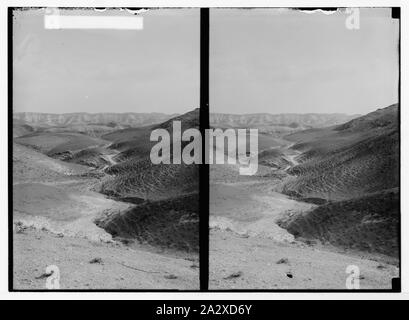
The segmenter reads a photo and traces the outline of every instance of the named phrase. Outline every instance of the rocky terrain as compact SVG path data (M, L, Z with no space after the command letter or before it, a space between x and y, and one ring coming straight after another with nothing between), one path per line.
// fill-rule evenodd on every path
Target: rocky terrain
M259 167L256 175L249 177L239 176L237 166L213 165L210 170L210 224L211 228L210 247L210 287L214 289L240 288L245 289L345 289L346 269L349 265L357 265L361 270L360 288L391 289L391 278L399 276L399 235L400 205L399 178L399 134L398 105L392 105L369 114L340 123L281 134L264 132L261 136L264 142L259 147ZM270 146L263 136L270 136Z
M283 186L284 193L302 201L312 202L322 205L313 211L285 222L286 227L301 236L318 238L343 247L354 247L368 251L386 254L397 258L399 254L398 245L400 210L400 166L398 105L392 105L338 126L298 133L285 137L295 142L292 148L302 153L296 158L298 163L287 171L292 176ZM309 225L316 230L312 234Z
M399 276L398 230L400 218L398 105L394 105L363 116L331 115L233 115L211 114L211 126L225 128L259 128L259 167L255 176L240 176L238 165L210 165L210 289L345 289L346 269L351 264L359 267L361 289L391 289L391 278ZM199 109L182 115L172 116L151 114L146 116L73 114L67 115L13 114L13 153L14 287L21 289L45 288L45 267L52 264L60 267L62 288L89 289L97 288L118 289L199 289L198 233L199 218L198 167L194 165L153 165L148 157L154 142L149 141L151 130L160 128L172 131L172 120L182 120L182 129L199 127Z
M122 289L198 289L198 168L194 166L153 166L143 146L151 146L149 139L152 126L124 129L109 122L111 118L61 117L25 115L24 119L35 123L30 125L22 124L22 120L15 120L15 135L13 147L13 204L14 236L14 287L20 289L44 288L45 282L42 275L49 264L56 264L60 269L64 289ZM99 132L77 130L82 126L89 127L110 128ZM197 116L198 112L186 115L187 126ZM86 124L85 121L106 121L98 124ZM133 130L144 133L139 137L133 136ZM183 114L176 119L184 122ZM158 125L168 126L168 121Z
M314 129L285 136L285 138L293 142L292 149L303 153L297 157L298 164L289 171L295 178L285 185L284 192L296 194L302 197L314 197L329 200L337 200L346 199L399 186L399 132L398 109L397 104L387 108L381 109L338 126L320 129Z

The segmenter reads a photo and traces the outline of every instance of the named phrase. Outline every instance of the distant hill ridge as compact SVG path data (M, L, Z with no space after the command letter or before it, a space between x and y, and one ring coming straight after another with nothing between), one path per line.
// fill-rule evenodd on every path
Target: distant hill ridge
M291 114L292 113L284 114L276 114L262 113L238 115L234 114L212 113L210 115L210 124L214 126L224 126L235 127L239 126L248 127L252 126L255 127L259 126L276 125L295 127L299 126L316 128L317 127L325 127L344 123L360 116L361 115L350 115L338 113L330 114L322 113Z
M21 121L29 124L53 126L66 125L95 123L104 124L119 124L133 126L147 126L153 124L162 123L170 119L180 116L179 114L149 113L135 113L131 112L123 113L87 113L83 112L77 113L65 113L61 114L28 112L17 112L13 114L13 119ZM330 114L307 113L305 114L271 114L267 113L245 114L241 115L235 114L210 113L210 123L212 126L227 127L250 127L275 125L276 126L287 126L295 128L299 126L313 128L330 126L344 123L358 117L360 115L350 115L338 113Z
M46 113L24 112L19 112L17 113L13 113L13 119L27 122L29 124L37 124L54 126L57 125L65 125L93 123L99 123L103 124L112 123L116 123L130 125L136 125L143 126L162 122L176 116L177 114L170 115L161 113L93 113L95 114L87 113L72 113L56 114Z

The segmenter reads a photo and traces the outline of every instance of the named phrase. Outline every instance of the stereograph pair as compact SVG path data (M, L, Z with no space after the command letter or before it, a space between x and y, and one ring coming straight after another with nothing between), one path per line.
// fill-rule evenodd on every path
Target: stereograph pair
M12 94L10 101L10 177L12 200L10 208L11 270L10 291L52 290L209 291L298 291L321 290L400 291L400 21L399 8L252 8L171 8L140 9L136 8L9 8L10 63Z

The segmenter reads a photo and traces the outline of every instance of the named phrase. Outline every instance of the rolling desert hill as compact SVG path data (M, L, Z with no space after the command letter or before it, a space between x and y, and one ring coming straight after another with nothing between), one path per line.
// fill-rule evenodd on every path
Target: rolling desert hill
M159 201L152 201L135 206L119 214L106 217L102 217L96 221L97 225L101 227L115 237L123 239L135 239L143 243L148 243L152 245L190 252L199 252L199 231L198 227L199 221L198 215L199 207L199 197L197 192L186 196L178 196L172 199L168 199Z
M111 238L109 234L94 225L92 219L103 211L117 210L127 208L128 205L107 199L102 195L90 190L91 186L97 184L98 180L89 176L90 172L89 167L71 163L50 157L29 147L14 143L13 148L13 219L18 224L46 230L56 233L60 233L69 236L77 236L98 241L105 241Z
M136 204L134 208L98 224L116 237L138 239L154 245L176 248L180 250L198 251L198 192L199 170L198 165L172 164L152 164L150 157L151 148L157 142L150 142L151 131L155 129L167 129L172 135L172 121L181 121L182 130L199 126L199 109L192 111L159 124L145 127L120 130L103 136L105 140L111 141L110 149L119 151L114 160L118 162L104 170L111 177L101 184L100 192L114 199Z
M174 164L152 164L149 158L144 160L127 160L111 167L106 170L107 173L112 175L113 177L102 184L101 188L101 192L109 196L112 196L125 201L139 203L146 200L159 200L197 192L198 188L199 169L196 165Z
M272 148L270 149L261 150L258 156L259 164L271 167L276 169L285 168L289 166L291 166L291 162L284 156L283 155L284 151L280 148Z
M179 116L174 117L162 123L144 127L132 128L128 128L123 130L119 130L102 136L103 139L111 141L111 148L122 151L120 152L119 157L124 159L137 157L142 159L149 155L152 147L157 143L155 142L151 142L150 139L151 132L156 129L166 129L172 136L173 130L173 126L172 128L173 121L181 121L181 128L182 132L189 128L199 128L199 109L194 110Z
M98 147L94 148L88 148L71 154L66 154L66 158L63 160L72 163L80 164L86 166L94 168L102 168L107 167L111 164L108 158L112 153L104 147Z
M150 141L150 135L152 130L154 129L152 125L147 127L133 128L129 128L112 132L104 135L101 137L104 139L111 142L110 148L120 151L119 158L124 159L124 160L128 158L134 159L136 158L143 159L149 156L152 146L156 143Z
M42 153L17 143L13 143L13 183L17 183L31 181L54 181L58 180L69 179L73 176L78 176L84 174L89 171L88 167L69 163L48 157Z
M15 181L21 181L15 187L15 201L22 209L15 208L20 212L26 212L23 217L35 217L40 216L44 219L64 220L81 220L84 212L88 211L93 212L98 221L108 215L113 222L99 225L120 238L130 238L158 246L170 247L180 250L197 251L198 217L198 167L194 165L152 165L149 155L151 147L157 142L150 142L150 131L156 128L172 129L172 120L181 120L183 128L198 127L199 123L199 109L158 124L137 128L120 129L113 123L104 125L114 130L100 138L90 131L78 133L78 128L89 127L97 124L75 124L84 121L105 121L104 119L39 117L34 119L38 123L44 123L51 126L14 138L14 169ZM181 232L173 237L174 243L162 233L153 231L169 228L175 229L179 225ZM124 216L129 224L126 228L134 228L132 234L121 229L123 225L117 224ZM101 210L98 215L95 210L87 209L87 201ZM114 208L122 208L118 211L105 209L111 205ZM16 124L23 124L26 120L15 120ZM59 218L57 218L54 208L59 208ZM125 207L135 208L123 213ZM71 210L75 210L77 215L70 214ZM90 196L85 197L88 188ZM17 200L25 197L27 201ZM184 205L184 199L190 202ZM156 227L148 227L153 223ZM149 219L145 218L148 211ZM59 122L64 124L55 126Z
M342 201L330 202L324 205L319 206L304 214L291 216L280 221L279 225L287 230L296 237L302 237L306 239L317 239L324 243L329 243L339 247L383 254L394 257L398 257L399 252L399 248L397 240L399 236L399 224L400 206L399 208L400 197L398 188L394 188L363 196Z
M70 163L52 158L31 148L14 143L13 148L13 262L14 266L13 281L14 287L20 289L44 289L45 281L42 277L47 266L55 263L61 270L61 288L66 289L124 289L147 288L192 289L198 287L198 275L193 246L197 241L193 239L199 233L189 226L195 223L194 218L185 213L185 218L174 219L174 211L166 211L169 207L164 207L156 218L157 205L149 212L142 208L139 215L133 215L142 231L140 235L136 230L128 241L117 241L123 239L112 235L97 224L98 219L119 217L119 213L126 212L134 205L114 200L91 190L94 185L98 185L101 181L88 175L90 167ZM151 230L156 230L156 224L169 233L149 235ZM155 248L150 248L146 243L165 248L160 251ZM139 244L135 243L129 244L133 240L139 239ZM177 251L170 254L166 248ZM176 233L174 227L181 232ZM177 227L178 222L183 228Z
M387 271L378 268L378 263L366 258L365 253L375 254L370 259L383 255L396 260L399 251L397 241L400 209L399 178L399 134L398 105L393 105L361 117L341 115L248 115L244 116L211 114L211 126L222 128L259 128L259 169L255 176L239 176L237 165L211 165L211 228L214 235L211 240L212 264L211 269L219 287L228 287L228 275L242 267L244 275L238 278L245 285L252 285L251 270L264 270L269 277L259 277L257 287L272 288L270 276L290 288L300 288L307 280L312 288L318 283L326 288L332 285L331 273L325 263L311 262L313 256L325 261L329 257L334 267L341 260L349 264L351 251L357 251L371 281L368 286L375 286L382 275L382 287L387 287L391 274L395 274L395 263L387 266ZM148 157L155 142L149 141L152 129L163 128L172 133L172 120L181 120L183 129L199 126L199 110L194 110L183 115L169 116L157 122L132 121L115 116L105 118L44 116L25 115L13 120L13 187L15 223L26 223L31 228L15 235L23 243L33 234L31 241L42 246L32 255L37 267L45 253L54 250L39 238L50 238L42 229L57 235L53 241L62 245L69 242L64 236L81 239L81 246L86 246L84 239L122 243L121 251L112 244L112 253L129 250L145 257L139 246L149 245L167 252L184 252L190 259L197 260L198 244L198 193L199 171L197 165L153 165ZM276 259L289 258L292 264L271 266L271 251ZM343 251L334 255L314 245L333 246ZM295 280L290 280L284 272L284 267L296 272ZM345 272L338 269L338 279L342 280ZM325 279L319 276L324 269L327 275ZM301 276L306 269L308 274L305 280ZM168 270L164 263L160 270Z
M342 200L399 186L399 134L398 105L392 105L338 126L327 128L303 131L284 137L294 142L292 148L303 153L295 159L300 163L289 170L296 178L286 184L284 188L285 193L302 197L323 198L329 200Z
M292 148L301 153L296 159L299 163L286 170L291 176L284 184L282 192L296 199L319 204L315 209L280 220L280 225L296 236L302 238L319 240L343 248L379 253L394 257L398 256L398 234L400 207L400 189L399 130L398 105L392 105L348 122L344 124L327 128L303 131L284 137L294 142Z
M219 128L224 130L229 129L234 129L237 137L237 129L258 129L258 149L263 159L261 164L266 165L270 164L277 167L277 159L283 166L286 161L284 156L280 161L273 155L278 151L288 146L288 140L283 139L283 137L295 133L313 128L322 128L330 125L341 124L347 121L358 117L358 115L335 114L268 114L250 114L238 115L232 114L210 113L210 126L214 129ZM249 139L247 139L247 150L249 150ZM227 155L227 145L224 151ZM271 161L274 157L275 161Z
M301 126L278 133L263 132L259 134L258 173L248 177L239 175L237 165L210 165L210 287L214 289L239 288L286 288L290 289L315 288L345 288L345 270L350 264L358 265L362 274L361 288L391 288L391 279L399 276L399 225L400 221L399 158L399 106L393 105L366 115L321 127L305 128Z
M98 138L105 134L118 130L123 129L128 126L116 124L118 123L98 124L90 123L88 124L79 124L59 126L54 126L45 128L41 128L42 132L61 133L76 133L85 134L85 135Z
M13 122L13 138L21 136L32 133L35 131L35 128L34 128L26 123L25 121L14 119Z
M101 192L106 194L128 199L135 198L135 202L139 199L162 199L166 197L170 198L179 195L198 191L198 167L194 165L161 164L155 165L151 163L150 156L151 148L158 142L150 141L150 135L153 129L167 129L172 135L172 121L181 121L182 127L182 131L188 128L198 128L199 124L199 110L197 109L158 125L146 127L121 130L103 136L103 138L112 142L110 148L121 151L116 157L120 162L110 167L106 172L116 177L102 185Z
M27 146L53 157L68 152L74 152L82 150L86 148L96 147L106 145L107 141L82 134L76 133L61 133L39 132L34 133L19 137L14 139L15 142L25 146Z
M14 260L15 267L14 281L16 288L39 288L43 282L37 278L48 264L57 263L66 274L63 288L124 288L120 281L126 282L131 288L155 288L159 285L168 288L196 288L198 283L197 255L198 245L198 166L152 165L148 152L144 152L141 146L150 145L149 137L154 122L167 128L169 116L151 114L145 117L117 115L101 118L82 115L59 116L27 115L13 121L13 213L15 245ZM84 270L104 267L99 272L89 271L95 276L86 283L78 283L74 276L70 281L67 273L77 269L74 264L81 265ZM144 139L138 139L129 128L141 125ZM60 256L58 262L54 261L57 249L71 252ZM186 115L186 126L194 117ZM176 271L173 265L183 266L183 270ZM111 139L100 138L108 133L112 134ZM123 142L123 150L115 149ZM146 274L137 270L147 268ZM125 158L121 152L130 152ZM94 260L102 262L93 265ZM95 256L97 249L99 256Z
M25 121L17 119L13 119L13 138L24 136L33 133L79 133L84 134L88 136L95 137L99 137L110 132L117 130L123 129L130 126L125 125L125 126L114 123L101 124L93 123L80 124L64 125L44 125L33 123L29 123Z

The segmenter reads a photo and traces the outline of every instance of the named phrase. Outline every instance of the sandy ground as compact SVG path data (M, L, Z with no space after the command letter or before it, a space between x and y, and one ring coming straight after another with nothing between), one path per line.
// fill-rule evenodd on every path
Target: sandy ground
M361 278L359 281L361 289L391 289L391 279L398 276L398 268L392 265L354 256L350 254L342 254L312 247L299 243L287 243L259 237L244 237L230 231L220 230L211 230L210 237L209 289L341 289L346 289L346 283L348 275L346 271L347 266L352 265L358 266Z
M210 260L209 289L346 289L347 274L345 269L351 265L359 267L361 289L391 289L391 279L399 276L397 262L385 257L337 249L317 242L304 243L295 239L293 235L277 225L277 221L281 218L309 210L316 205L293 200L283 194L274 191L279 180L255 178L247 182L241 177L235 180L231 178L232 173L223 175L217 174L218 179L210 183ZM298 154L294 154L290 161L294 163ZM226 177L224 181L219 177ZM222 169L228 170L227 166Z
M210 184L210 227L218 228L224 230L230 230L240 235L257 236L273 239L280 241L290 241L294 240L294 236L278 226L275 221L283 215L308 210L314 206L313 205L292 200L282 194L275 192L264 182L252 181L248 182Z
M75 165L50 158L33 150L17 145L14 164L13 207L14 232L13 251L13 267L14 277L13 285L15 289L45 289L47 277L46 267L54 264L59 268L61 289L160 289L193 290L199 289L199 265L197 255L156 248L146 245L141 245L132 241L127 245L113 240L111 235L95 224L95 219L105 215L118 214L129 208L132 204L109 199L96 191L102 180L109 177L96 178L79 175L91 169L79 165ZM115 164L114 151L106 159L111 164Z
M197 257L158 250L142 245L127 246L113 241L109 234L95 225L94 220L98 215L115 213L126 209L128 204L111 200L91 189L96 183L93 179L74 177L69 170L79 169L41 155L36 155L36 168L42 174L28 175L30 170L21 169L20 178L15 180L14 195L20 199L14 209L14 220L27 227L16 228L14 232L14 288L19 289L44 289L46 281L45 270L48 265L55 265L59 267L61 289L199 289L199 271ZM228 172L229 165L218 171L218 183L211 183L210 192L210 289L344 289L348 275L345 268L350 265L358 266L361 274L360 285L362 289L391 289L391 278L398 276L398 268L381 259L349 253L341 253L322 246L310 246L295 240L293 236L276 224L277 220L284 216L311 209L314 205L293 200L282 194L273 191L277 181L255 177L245 180L237 178L237 172ZM50 168L55 169L56 174L50 177ZM29 168L30 161L22 163Z
M15 289L46 289L46 278L44 274L48 265L56 265L60 272L60 289L163 289L194 290L199 289L199 273L198 262L186 256L177 256L166 253L157 253L144 247L128 247L122 244L96 242L83 238L63 237L44 231L32 229L26 229L19 233L14 232L14 245L13 256L14 272L13 283ZM96 258L98 262L90 263Z
M126 203L111 200L100 194L89 190L77 190L82 185L76 181L69 183L48 184L46 183L22 183L13 185L14 211L13 215L15 222L20 222L26 226L31 226L37 229L46 229L54 233L68 236L85 238L96 241L109 241L112 239L111 235L95 225L94 220L98 216L106 214L119 212L128 208L130 205Z

